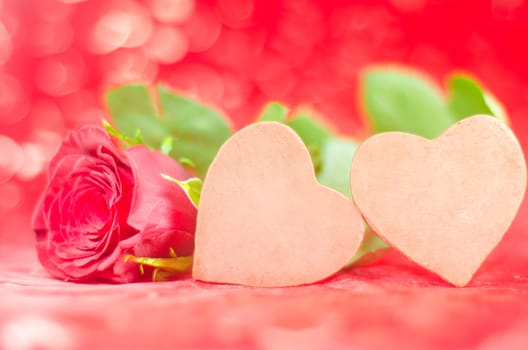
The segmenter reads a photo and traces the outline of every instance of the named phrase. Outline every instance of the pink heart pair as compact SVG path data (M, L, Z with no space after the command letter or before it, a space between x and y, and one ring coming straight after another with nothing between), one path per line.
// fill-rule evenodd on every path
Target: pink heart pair
M267 287L306 284L326 278L341 269L357 251L363 237L364 226L360 212L375 232L414 261L457 286L466 285L486 257L498 243L510 225L523 198L526 186L526 168L522 151L513 133L499 121L489 116L476 116L460 121L433 141L412 135L398 132L378 134L366 140L357 150L351 167L351 188L357 207L343 195L319 184L316 180L309 154L302 141L289 127L273 122L255 124L240 131L223 145L210 168L203 187L198 219L193 277L199 280Z

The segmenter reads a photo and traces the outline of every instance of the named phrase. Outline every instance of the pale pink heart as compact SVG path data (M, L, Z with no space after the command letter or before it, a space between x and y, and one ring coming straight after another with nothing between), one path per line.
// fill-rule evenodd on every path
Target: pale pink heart
M282 124L271 122L253 124L238 132L223 145L209 169L203 187L199 209L195 246L193 278L205 281L267 287L300 285L315 282L330 276L342 268L358 249L363 236L363 225L360 213L351 201L339 193L319 184L316 180L309 152L294 131Z
M351 190L356 204L371 227L388 242L417 263L457 286L466 285L488 255L500 241L512 222L523 198L526 187L526 165L521 148L513 133L501 122L492 117L480 115L464 119L451 127L436 139L430 140L400 132L391 132L375 135L364 142L358 149L352 162L351 175Z

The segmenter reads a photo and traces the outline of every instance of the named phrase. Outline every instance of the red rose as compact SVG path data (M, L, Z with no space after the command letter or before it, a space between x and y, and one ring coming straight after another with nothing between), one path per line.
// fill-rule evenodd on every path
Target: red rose
M70 281L105 280L115 282L129 282L139 278L139 270L137 264L123 261L127 254L158 258L168 257L171 248L179 255L192 255L197 210L178 185L162 178L160 174L164 173L182 181L189 176L180 165L168 156L156 151L151 151L144 146L136 146L128 149L123 153L119 151L103 128L89 126L70 133L49 165L49 181L36 210L34 226L37 237L37 252L42 265L54 276Z

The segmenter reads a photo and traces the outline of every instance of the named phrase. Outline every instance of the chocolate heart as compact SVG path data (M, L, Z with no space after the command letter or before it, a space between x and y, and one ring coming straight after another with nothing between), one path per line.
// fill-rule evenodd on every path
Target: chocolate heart
M358 149L352 162L351 175L351 190L356 204L371 227L388 242L417 263L457 286L465 286L487 256L499 242L512 222L523 198L526 187L526 165L520 145L511 131L501 122L489 116L476 116L461 120L433 141L401 132L391 132L375 135L364 142Z
M193 278L205 281L269 287L278 286L289 286L316 282L333 274L343 267L359 247L363 234L363 225L360 213L352 202L338 192L320 185L316 180L310 156L301 139L288 127L278 123L267 122L252 125L238 132L223 145L209 169L203 186L198 217L193 272Z

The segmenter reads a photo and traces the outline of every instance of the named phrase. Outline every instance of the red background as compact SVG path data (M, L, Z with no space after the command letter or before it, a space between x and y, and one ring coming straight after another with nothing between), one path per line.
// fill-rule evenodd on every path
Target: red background
M43 314L77 325L72 332L91 344L104 344L104 337L88 338L89 327L100 326L101 316L91 315L86 307L63 313L62 299L52 299L60 306L43 309L36 284L46 284L43 272L38 269L32 251L31 212L43 183L45 164L66 130L88 123L97 123L106 115L101 103L104 89L130 81L163 82L225 110L238 128L252 120L263 103L274 98L292 105L309 104L321 112L345 134L361 133L357 96L359 71L371 63L388 62L408 63L431 74L440 85L452 70L466 70L475 76L505 104L525 152L528 146L528 86L528 44L528 5L522 0L455 1L417 0L327 1L268 1L114 0L2 0L0 6L0 250L6 271L0 278L4 289L5 319L21 310L17 302L32 305ZM220 344L274 348L305 337L292 338L279 327L263 338L253 337L256 328L271 319L291 326L299 320L326 314L310 336L327 344L332 340L338 345L356 343L368 347L387 345L417 346L503 348L524 348L528 341L528 315L524 306L528 276L528 240L526 236L528 207L525 203L510 231L467 290L453 290L394 253L372 266L347 272L330 283L331 293L323 286L306 287L307 291L282 291L284 298L277 302L270 293L233 289L233 306L223 298L223 306L202 300L187 304L171 299L159 307L160 311L176 305L186 317L194 317L195 327L212 327L212 318L230 315L222 326L240 338L221 339L213 334L203 339ZM120 315L130 307L152 322L166 323L168 315L148 313L156 306L115 301L91 301L87 305L112 309L108 315ZM125 329L115 331L123 336L123 346L128 338L145 341L160 337L157 341L163 346L164 332L154 328L133 336ZM51 288L58 296L85 294L78 286L59 285ZM206 300L217 297L216 291L186 281L181 290L199 289ZM172 344L204 345L201 338L181 335ZM27 294L5 289L9 283L37 288ZM254 317L255 329L243 328L242 315ZM164 287L156 286L151 290L163 300ZM320 296L316 305L307 295L308 291ZM185 327L185 321L172 317L175 326ZM291 316L277 316L281 307ZM2 334L13 335L6 325ZM132 322L129 329L142 328ZM35 281L25 278L35 273ZM133 295L136 287L126 287ZM303 310L314 305L312 313Z

